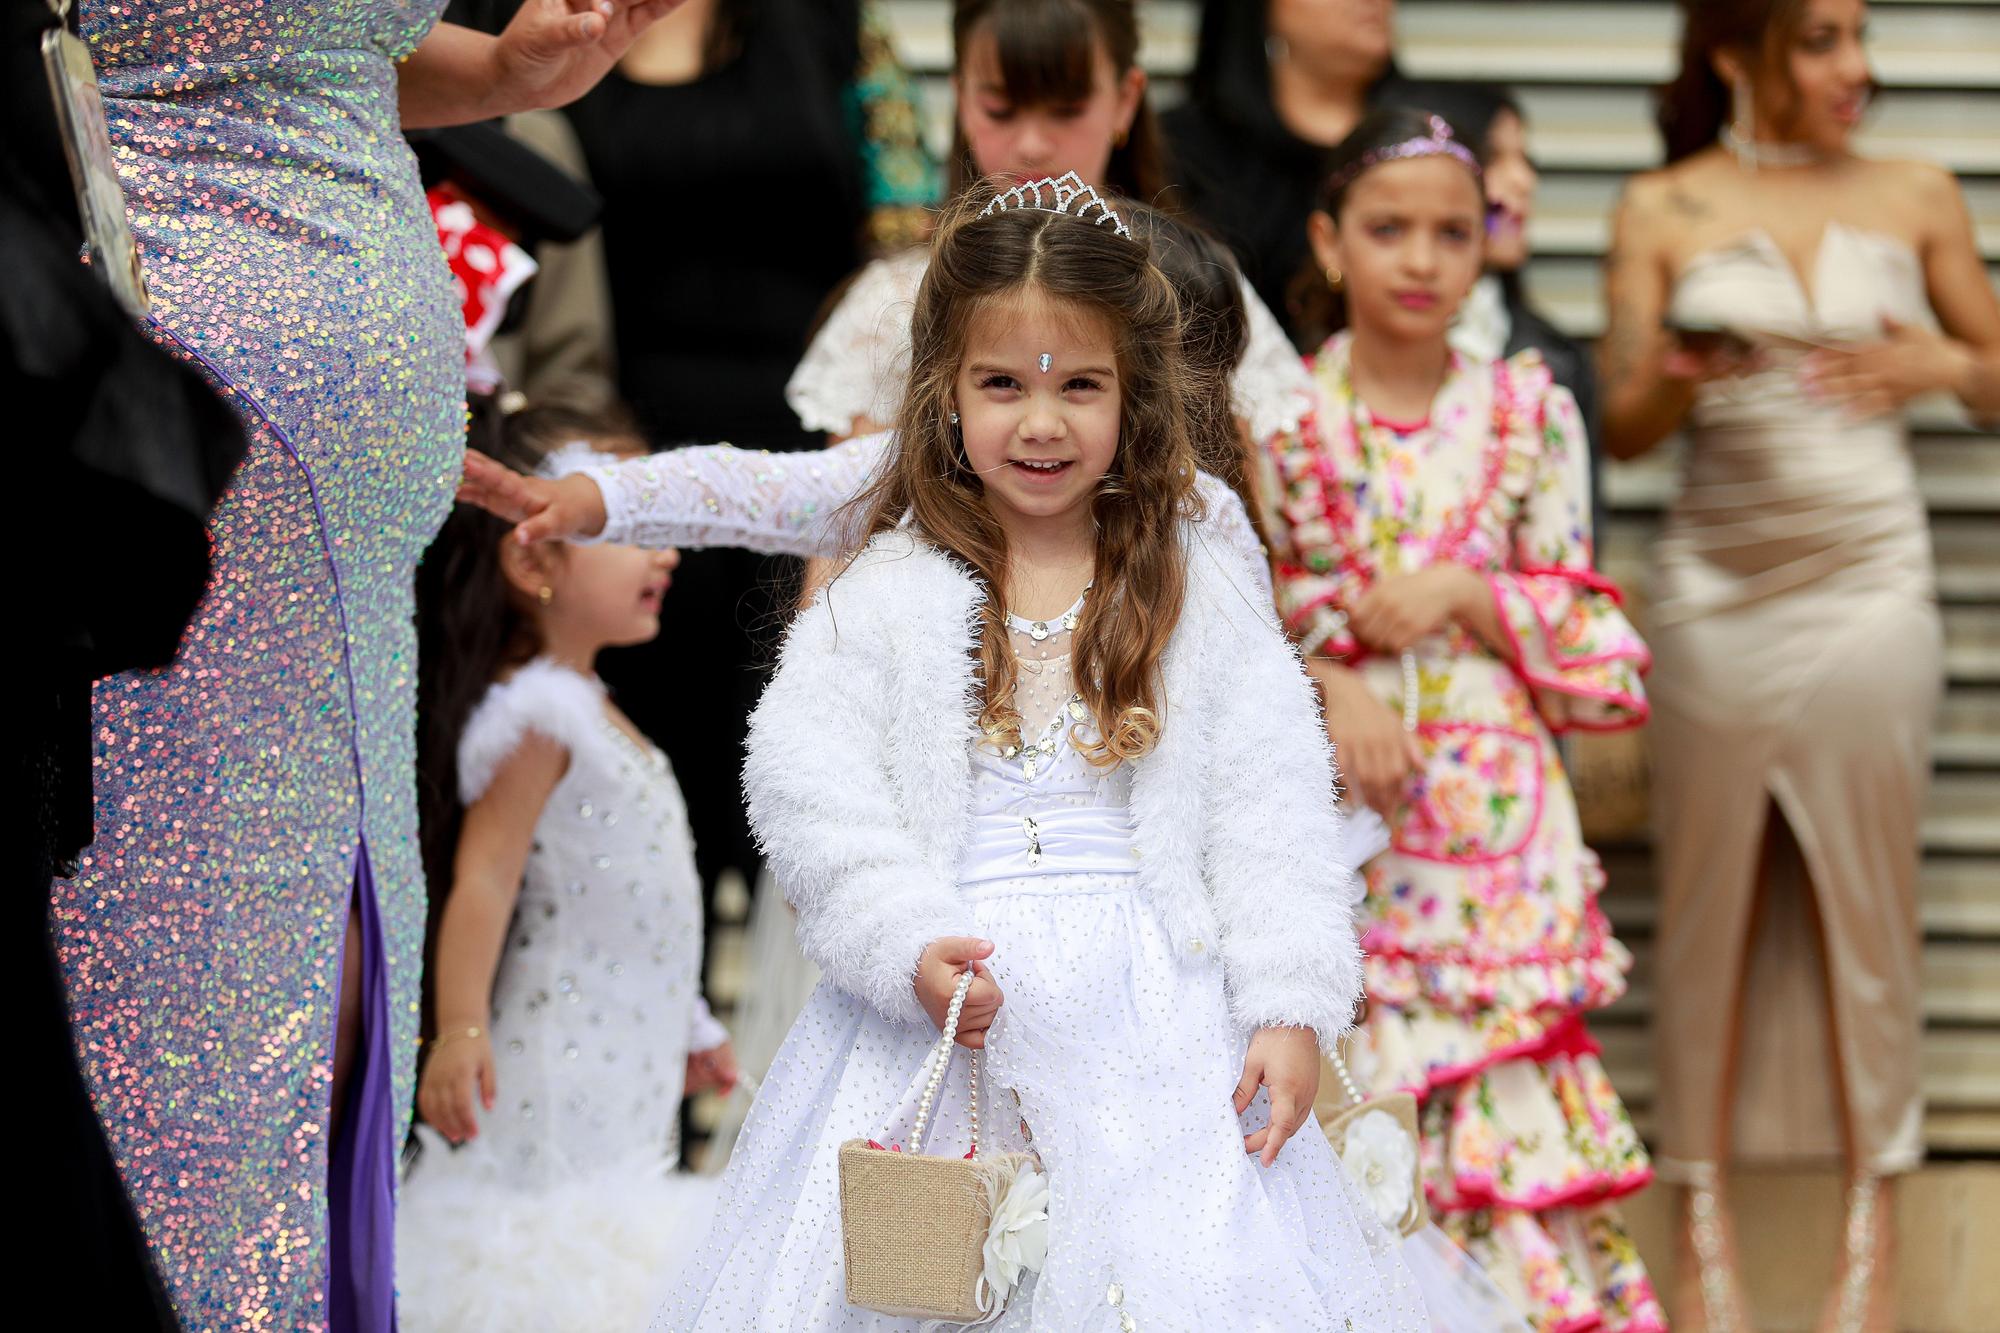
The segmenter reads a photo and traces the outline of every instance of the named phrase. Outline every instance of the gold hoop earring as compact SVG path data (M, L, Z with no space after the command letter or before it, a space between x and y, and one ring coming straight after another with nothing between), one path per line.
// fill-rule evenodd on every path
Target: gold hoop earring
M1329 289L1336 291L1340 290L1344 277L1342 271L1336 266L1328 264L1324 270L1325 281Z
M537 596L541 605L547 606L552 603L554 596L552 587L544 585L539 588Z

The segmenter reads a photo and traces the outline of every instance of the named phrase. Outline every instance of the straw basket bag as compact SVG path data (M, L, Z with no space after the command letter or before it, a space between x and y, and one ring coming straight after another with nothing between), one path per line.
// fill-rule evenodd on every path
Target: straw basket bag
M971 1053L971 1150L964 1158L919 1154L934 1102L952 1061L960 1014L974 974L969 971L960 977L939 1039L926 1061L927 1078L906 1153L863 1138L844 1142L839 1153L840 1201L848 1303L883 1314L956 1324L982 1324L998 1317L1023 1270L1039 1269L1046 1248L1047 1184L1029 1153L980 1156L978 1105L980 1071L977 1051Z
M1355 1084L1337 1047L1326 1054L1344 1097L1334 1105L1316 1107L1326 1135L1349 1174L1383 1223L1408 1237L1427 1226L1428 1216L1423 1186L1417 1100L1411 1093L1397 1092L1366 1098Z

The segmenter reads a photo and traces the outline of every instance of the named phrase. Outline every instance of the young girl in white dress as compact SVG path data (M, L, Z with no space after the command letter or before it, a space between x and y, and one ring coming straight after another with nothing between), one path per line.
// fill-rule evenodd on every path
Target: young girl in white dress
M894 437L885 431L814 455L777 455L723 445L686 447L607 465L585 467L558 481L519 475L472 453L462 495L521 525L522 540L600 540L658 546L737 545L768 552L825 557L842 551L848 504L880 467ZM1203 512L1187 533L1205 558L1240 560L1262 592L1258 606L1268 605L1268 566L1239 499L1217 474L1228 474L1240 449L1226 386L1244 342L1245 320L1233 263L1201 236L1140 208L1154 261L1168 276L1182 305L1183 324L1200 332L1182 339L1191 384L1206 402L1193 405L1192 416L1204 423L1198 453L1216 471L1196 473ZM818 977L818 970L797 955L791 910L775 896L760 905L750 931L755 987L738 999L735 1027L747 1066L762 1077ZM1431 1227L1404 1245L1437 1333L1513 1333L1519 1318L1477 1270ZM753 1012L776 1031L749 1054L743 1025ZM1366 833L1349 827L1352 860L1369 855ZM810 977L796 990L800 968Z
M911 1329L915 1321L873 1314L845 1301L835 1157L856 1136L948 1153L970 1138L967 1078L947 1077L929 1144L908 1143L926 1056L961 972L975 972L958 1040L988 1054L991 1147L1036 1153L1051 1188L1045 1257L1004 1308L1002 1329L1420 1329L1423 1309L1395 1245L1360 1200L1309 1113L1320 1067L1317 1042L1346 1028L1359 992L1355 880L1309 686L1244 566L1189 541L1194 476L1173 290L1117 220L1075 196L1039 200L947 222L918 302L913 371L893 460L867 497L867 544L796 623L754 724L746 780L754 824L799 914L801 942L826 976L772 1067L726 1174L716 1223L656 1320L669 1329Z
M410 1332L636 1328L646 1317L663 1267L675 1264L709 1219L714 1182L674 1173L682 1096L734 1082L733 1053L702 998L702 904L681 794L665 758L610 702L592 667L601 648L651 639L678 554L626 546L519 545L491 516L461 508L424 563L423 751L432 760L424 834L449 892L437 923L432 971L436 1028L419 1081L420 1151L403 1185L397 1241L401 1315ZM509 461L553 474L633 448L590 417L531 407L501 427Z
M1167 199L1171 182L1161 164L1160 135L1147 101L1146 75L1137 62L1139 32L1135 0L955 0L952 13L956 140L949 165L949 194L956 196L983 177L1006 177L1010 182L1074 172L1095 188L1150 204ZM931 251L920 246L873 261L857 274L818 330L786 387L786 397L804 427L841 439L872 433L892 423L910 368L910 315ZM1234 414L1248 423L1254 439L1294 426L1310 406L1311 388L1292 343L1249 283L1236 274L1248 322L1248 337L1233 371Z

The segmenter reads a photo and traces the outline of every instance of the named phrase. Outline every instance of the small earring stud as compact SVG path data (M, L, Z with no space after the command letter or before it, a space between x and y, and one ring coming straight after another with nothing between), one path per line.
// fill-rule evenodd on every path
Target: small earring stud
M949 423L956 428L960 423L960 416L955 410L949 413Z
M538 599L541 604L546 606L552 603L553 599L553 588L547 585L542 585L538 591Z

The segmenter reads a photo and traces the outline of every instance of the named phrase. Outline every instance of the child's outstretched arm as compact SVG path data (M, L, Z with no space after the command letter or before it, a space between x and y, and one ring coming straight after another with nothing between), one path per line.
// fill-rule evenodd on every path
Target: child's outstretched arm
M558 479L521 475L475 450L468 451L458 498L517 524L517 541L596 541L652 547L735 547L773 554L832 557L850 545L838 519L842 508L865 488L888 447L890 435L878 434L825 450L778 454L723 445L689 446L612 463L587 466Z
M856 570L842 577L793 623L774 678L752 717L744 781L751 820L778 881L798 911L800 947L834 983L859 996L891 1020L918 1024L932 1015L917 982L960 972L989 953L951 879L951 868L930 863L905 827L901 809L906 802L962 800L962 791L899 793L890 786L888 755L892 745L885 664L896 642L878 625L886 611L837 594ZM997 1009L997 987L986 1001Z
M496 1093L489 1027L493 979L518 895L538 818L569 764L567 747L539 732L525 733L480 795L467 808L455 858L452 884L440 923L435 958L437 1031L424 1065L417 1098L421 1117L454 1143L477 1137L476 1095L481 1109L491 1111Z

